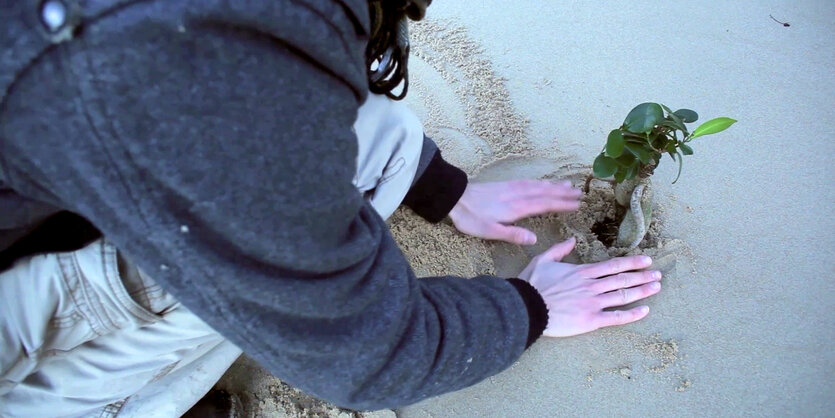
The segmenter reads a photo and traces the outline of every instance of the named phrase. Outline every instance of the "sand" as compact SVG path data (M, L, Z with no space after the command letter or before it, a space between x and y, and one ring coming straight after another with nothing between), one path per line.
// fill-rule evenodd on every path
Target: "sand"
M238 414L239 417L251 417L334 418L395 418L395 413L391 411L356 412L339 408L310 396L276 379L252 359L242 356L227 372L215 387L237 396L241 410Z
M412 90L408 99L447 158L466 170L475 182L520 178L567 178L582 185L609 129L618 125L634 104L656 100L674 107L692 107L705 118L730 115L741 122L719 136L699 139L678 183L671 185L677 166L664 160L654 176L655 216L648 237L634 253L651 255L665 275L662 292L649 300L650 316L638 323L566 339L540 339L512 368L473 387L398 410L398 417L689 416L830 416L835 403L835 285L833 281L835 250L835 176L833 172L835 103L835 3L822 1L658 2L603 3L518 1L513 3L489 1L434 2L426 22L413 27ZM537 232L540 240L533 248L486 242L460 235L448 222L431 226L404 209L388 220L393 233L419 276L441 274L515 276L531 257L553 243L573 235L579 240L571 262L598 261L616 254L597 237L598 225L615 214L609 186L595 181L577 213L543 216L519 222ZM245 358L229 372L220 385L241 394L249 416L360 416L311 399L276 380ZM769 19L769 14L792 25L788 28Z

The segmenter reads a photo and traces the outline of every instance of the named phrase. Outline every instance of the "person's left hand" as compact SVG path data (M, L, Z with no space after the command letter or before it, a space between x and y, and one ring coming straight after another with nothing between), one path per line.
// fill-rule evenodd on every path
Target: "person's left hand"
M490 240L500 240L521 245L532 245L538 240L534 233L526 229L508 224L526 217L552 212L567 212L577 210L582 192L578 189L572 187L570 181L553 182L542 180L521 180L501 182L468 184L462 196L449 214L456 228L463 233Z

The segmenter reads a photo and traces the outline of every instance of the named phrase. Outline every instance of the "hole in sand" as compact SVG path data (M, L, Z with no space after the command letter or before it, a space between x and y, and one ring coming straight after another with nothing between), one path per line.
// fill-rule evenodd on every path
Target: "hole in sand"
M612 247L617 237L618 231L618 220L608 217L591 225L591 231L604 246L608 248Z

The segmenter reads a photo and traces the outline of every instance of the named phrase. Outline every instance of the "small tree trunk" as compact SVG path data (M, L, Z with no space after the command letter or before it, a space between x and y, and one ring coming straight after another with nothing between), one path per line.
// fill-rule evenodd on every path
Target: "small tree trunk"
M628 209L619 227L616 246L626 248L626 252L637 247L643 239L646 234L652 219L652 202L653 196L650 177L654 170L655 164L646 166L635 178L623 182L616 185L614 190L617 204Z
M620 206L629 209L634 189L646 179L637 176L633 178L614 185L615 200Z

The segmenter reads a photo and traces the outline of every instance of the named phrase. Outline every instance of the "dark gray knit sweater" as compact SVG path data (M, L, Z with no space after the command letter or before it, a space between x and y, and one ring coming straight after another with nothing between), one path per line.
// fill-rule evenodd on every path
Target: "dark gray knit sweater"
M61 36L49 32L39 21L38 1L0 0L0 211L0 230L13 242L56 209L80 214L191 310L284 381L337 404L358 409L396 407L473 384L508 367L539 334L545 306L529 284L497 278L415 277L383 222L352 185L358 147L351 127L368 88L363 55L368 29L367 5L361 0L120 1L106 0L68 1L79 23ZM428 219L440 220L460 196L467 178L435 154L405 201Z

